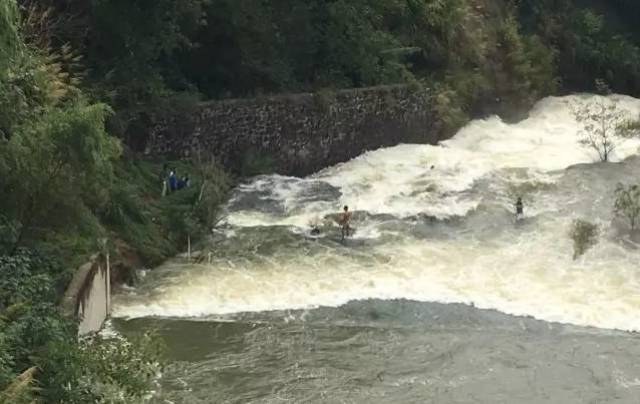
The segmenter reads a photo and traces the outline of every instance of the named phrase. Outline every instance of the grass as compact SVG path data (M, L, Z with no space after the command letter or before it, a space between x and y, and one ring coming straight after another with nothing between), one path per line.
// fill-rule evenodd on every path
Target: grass
M102 216L112 240L111 251L125 266L139 265L149 267L157 265L166 259L177 254L186 247L188 236L194 242L207 233L213 223L212 219L223 201L232 181L216 164L198 165L188 161L176 161L166 162L170 168L175 170L178 176L189 175L192 181L190 187L162 196L162 173L165 162L157 162L140 160L123 162L118 168L117 176L120 184L114 184L111 201L108 208ZM202 206L205 200L207 206Z
M48 231L36 247L69 270L69 279L77 267L87 261L92 255L105 249L104 239L119 281L132 279L133 270L142 267L154 267L185 249L188 236L193 244L208 233L216 218L219 206L225 199L232 182L224 170L215 164L196 164L190 161L167 161L131 160L122 159L117 163L115 176L106 195L108 199L98 211L92 211L80 203L76 209L73 225L54 231ZM178 176L189 175L192 181L190 187L162 196L162 172L164 164L176 170Z

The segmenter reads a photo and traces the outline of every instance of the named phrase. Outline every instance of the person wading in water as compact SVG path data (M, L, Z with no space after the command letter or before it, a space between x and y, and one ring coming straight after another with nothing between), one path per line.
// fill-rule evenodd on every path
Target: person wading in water
M515 207L516 207L516 221L519 221L523 219L524 218L523 209L523 202L521 197L518 197Z
M310 234L313 236L318 236L321 234L320 225L321 220L317 217L315 217L310 223L311 229Z
M349 212L349 210L348 206L344 206L343 211L340 215L339 221L338 222L341 227L342 241L344 241L346 236L347 237L348 237L351 229L350 224L351 216L351 212Z

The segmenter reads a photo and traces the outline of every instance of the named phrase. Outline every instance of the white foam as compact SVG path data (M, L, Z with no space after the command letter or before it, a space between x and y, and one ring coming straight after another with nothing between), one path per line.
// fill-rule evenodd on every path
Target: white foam
M547 98L539 102L531 112L529 118L517 124L506 124L497 117L474 121L465 127L453 138L435 146L406 144L368 152L348 162L324 170L305 180L274 176L269 181L259 178L254 183L243 186L245 190L268 191L271 199L280 200L289 214L284 216L243 211L231 212L226 219L229 224L244 227L280 225L305 227L314 216L322 216L339 210L342 205L349 205L352 210L361 210L376 214L391 214L402 217L424 214L440 218L464 215L477 207L479 201L462 198L459 193L470 189L476 181L490 173L507 168L527 168L533 176L564 169L575 164L596 162L598 158L596 151L580 146L578 133L580 128L571 112L571 105L594 99L608 101L601 96L569 96ZM297 196L308 183L323 181L341 189L342 197L333 203L322 202L297 204ZM625 96L614 95L608 98L616 100L621 110L626 112L631 119L640 115L640 100ZM621 141L610 160L618 161L636 153L640 144L636 138Z
M401 298L444 303L473 303L476 307L497 309L510 314L531 316L550 321L623 330L640 330L640 318L636 315L640 305L640 276L637 265L640 254L633 254L606 240L594 249L583 260L572 261L570 240L565 236L569 220L549 222L543 232L518 236L515 232L491 243L465 238L446 242L406 240L402 243L374 248L370 257L339 255L332 251L314 256L294 255L243 263L216 262L211 266L184 267L174 273L178 275L160 286L153 295L138 299L128 299L123 296L115 307L114 316L121 317L160 316L165 317L194 317L245 312L311 308L321 306L338 306L352 300ZM549 237L554 233L559 233L559 237Z
M386 244L374 244L364 249L329 248L309 254L297 247L284 247L270 255L214 261L211 265L187 265L168 263L154 277L152 293L117 297L114 309L116 317L192 317L340 305L352 300L405 298L420 301L450 303L473 303L476 307L497 309L509 314L533 316L544 320L604 328L640 331L640 273L638 266L640 252L627 249L606 237L582 259L573 262L571 255L572 247L567 234L572 218L559 213L558 202L541 194L538 201L527 208L528 215L539 215L530 232L510 227L489 240L478 239L472 234L451 234L449 238L425 241L399 234ZM439 146L403 145L368 153L347 163L327 169L305 180L293 180L283 177L257 180L244 191L277 183L269 197L281 199L286 211L282 216L252 211L230 212L228 220L232 225L242 227L283 225L303 228L312 218L330 212L325 201L300 207L296 196L304 189L306 181L324 181L343 191L335 209L344 203L371 213L389 213L397 217L425 213L440 217L463 215L476 208L483 198L471 189L475 181L500 172L500 182L517 185L528 182L553 183L564 174L557 171L578 163L594 163L596 156L576 143L578 127L566 104L580 100L579 96L543 99L533 111L529 119L514 125L508 125L495 118L473 122L452 139ZM614 159L620 159L635 153L640 143L636 140L628 140L620 144ZM361 226L363 238L378 238L382 232L378 222L371 220ZM508 190L496 185L491 190L496 203L511 209ZM621 106L634 115L640 114L640 100L617 96ZM503 172L507 168L525 168L523 172ZM584 191L579 197L598 197Z

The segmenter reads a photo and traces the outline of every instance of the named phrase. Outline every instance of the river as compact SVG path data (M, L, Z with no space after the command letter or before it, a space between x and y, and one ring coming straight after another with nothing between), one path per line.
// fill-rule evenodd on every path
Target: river
M640 403L640 253L624 222L615 218L612 211L616 182L636 182L640 171L639 140L622 140L613 154L613 163L597 163L597 153L578 144L578 126L569 106L594 100L591 95L546 98L538 103L525 121L510 125L495 117L471 122L451 139L436 145L404 145L368 152L355 159L304 178L261 176L237 186L224 209L222 221L193 264L179 257L146 274L138 287L120 292L114 299L114 328L126 336L155 329L167 345L167 365L152 401L160 403L364 403ZM577 217L600 225L599 243L575 261L568 229ZM329 218L345 204L354 212L355 235L341 243L338 229ZM640 99L610 95L632 117L640 115ZM513 212L517 195L524 198L525 220L515 223ZM320 222L323 232L319 237L309 236L309 223Z

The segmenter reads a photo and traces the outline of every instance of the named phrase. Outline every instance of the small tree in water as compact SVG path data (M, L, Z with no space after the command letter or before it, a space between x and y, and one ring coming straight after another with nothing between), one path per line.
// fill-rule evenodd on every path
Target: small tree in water
M576 105L572 108L572 112L575 118L582 128L578 134L580 138L579 142L585 146L594 149L598 154L601 161L605 162L609 161L611 154L616 148L618 140L627 134L629 126L629 120L625 111L619 108L617 101L612 100L602 97L598 97L593 100L583 104Z
M626 218L629 222L632 232L635 231L640 217L640 186L636 185L633 185L626 187L622 184L618 184L615 193L616 198L614 206L614 211L617 216Z
M572 224L570 232L570 236L573 241L573 246L574 252L573 259L575 260L586 252L590 248L597 244L599 230L597 225L583 220L577 219Z

